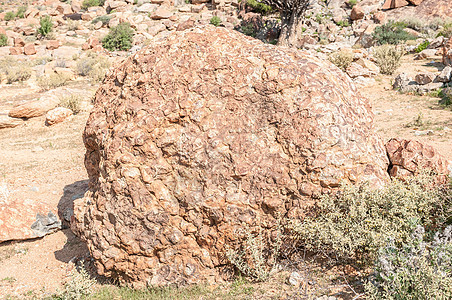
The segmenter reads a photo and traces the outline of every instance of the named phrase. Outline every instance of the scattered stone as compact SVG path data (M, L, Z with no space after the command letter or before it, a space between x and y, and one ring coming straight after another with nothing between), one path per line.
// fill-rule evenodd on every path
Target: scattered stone
M365 68L359 64L354 62L353 61L347 69L346 68L346 72L351 78L355 78L361 76L365 77L369 77L373 74L372 73L369 69Z
M390 9L399 8L405 6L409 4L410 3L404 0L386 0L382 7L383 10Z
M448 82L452 80L452 67L450 66L446 66L441 72L438 76L437 79L438 81L443 82Z
M46 117L46 125L50 126L55 124L60 123L67 119L69 117L73 115L73 111L69 109L64 107L57 107L47 112Z
M26 44L24 48L24 54L27 55L33 55L37 53L37 52L33 43L28 43L30 44Z
M301 284L304 280L303 276L298 272L295 271L291 273L288 280L290 285L297 287L301 285Z
M50 211L49 211L47 215L42 215L38 213L36 217L36 221L31 225L31 229L33 232L33 237L42 237L46 235L54 232L60 229L62 224L61 222L55 214Z
M160 7L158 9L151 14L151 19L158 20L162 19L166 19L170 18L173 14L172 12L164 8Z
M381 11L378 11L374 13L372 17L375 22L375 23L380 24L385 24L387 20L387 16L385 12Z
M420 73L415 76L415 80L418 84L423 85L430 83L434 81L437 75L433 73Z
M111 70L96 94L93 108L85 129L86 165L90 180L90 189L82 199L75 200L71 229L86 241L100 274L138 285L161 285L220 280L219 267L225 264L224 252L227 246L233 247L245 237L244 225L256 230L263 224L269 224L264 231L265 240L276 232L277 216L301 217L311 197L338 188L341 183L369 180L374 187L387 182L387 156L382 142L374 130L371 106L348 77L328 62L298 50L266 44L235 31L209 25L171 33L167 38L155 41Z
M22 118L26 119L43 115L58 105L60 101L57 96L51 95L45 95L37 100L30 101L23 104L18 105L14 107L10 110L8 115L13 118Z
M20 55L24 53L24 48L22 47L11 47L9 49L10 51L10 55Z
M444 43L442 51L443 55L442 61L444 65L452 66L452 37L451 37Z
M46 49L49 50L54 50L60 47L60 42L57 40L49 40L46 45Z
M403 178L407 176L415 175L426 169L432 170L438 175L438 179L442 182L448 182L449 169L448 171L449 162L444 158L432 147L413 140L396 139L392 139L385 144L390 162L389 172L392 177L399 177Z
M414 56L414 59L417 60L427 59L432 57L436 55L437 51L436 49L426 49L422 51Z
M25 45L25 41L20 37L16 37L14 40L14 47L24 47Z
M0 115L0 129L9 128L13 128L18 126L24 123L21 119L13 118L6 116L4 116Z
M365 14L363 8L361 6L357 5L355 5L352 10L351 13L350 18L354 21L363 19Z
M441 82L433 82L423 85L419 85L417 91L418 93L423 94L436 91L442 88L444 84Z

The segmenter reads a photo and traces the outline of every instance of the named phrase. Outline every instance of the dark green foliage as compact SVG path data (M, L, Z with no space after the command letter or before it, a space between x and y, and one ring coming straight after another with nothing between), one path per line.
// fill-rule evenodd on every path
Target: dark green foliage
M38 28L38 32L41 36L45 37L46 36L51 32L53 27L52 20L50 16L44 16L46 17L41 17L40 22L40 28Z
M105 1L106 0L84 0L82 4L82 8L86 10L87 9L90 7L97 6L103 6Z
M254 27L252 23L248 23L240 27L240 31L244 34L249 36L254 37L256 36L256 32Z
M102 40L102 44L104 48L110 51L121 50L127 50L131 48L133 39L134 32L129 23L120 23L120 24L110 29L109 34Z
M6 21L10 21L14 19L15 19L16 15L15 13L10 11L11 12L7 12L4 17L5 22Z
M452 87L450 87L442 89L439 95L441 98L441 100L439 102L441 105L448 106L452 105Z
M452 23L446 23L440 31L439 30L438 36L443 36L447 38L448 38L452 37Z
M213 26L218 26L222 23L221 19L217 16L213 16L210 20L210 24L215 25Z
M272 12L273 10L270 6L259 2L255 0L247 0L247 5L252 8L253 11L259 13L263 15L266 15Z
M400 43L409 40L413 40L417 38L403 30L405 29L404 25L400 23L396 23L391 21L386 24L375 28L373 36L377 44L381 45L386 44L391 44L396 45Z
M104 26L105 25L109 23L109 21L114 17L110 15L105 15L97 17L92 20L92 24L95 24L99 22L100 20Z
M426 49L430 44L430 42L426 40L420 44L415 50L416 53L419 53Z
M0 34L0 47L8 46L7 45L7 43L8 39L6 35L4 34Z

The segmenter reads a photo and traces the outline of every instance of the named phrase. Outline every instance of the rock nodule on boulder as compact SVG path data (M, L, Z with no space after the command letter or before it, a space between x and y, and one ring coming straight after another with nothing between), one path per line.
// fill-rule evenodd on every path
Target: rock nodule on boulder
M302 216L314 197L339 186L341 182L358 182L368 180L375 185L383 184L388 178L387 169L389 164L383 143L375 133L370 105L347 76L330 63L293 49L265 44L235 31L209 25L175 33L137 53L109 72L95 96L95 103L84 132L86 150L85 163L90 179L90 189L83 198L75 201L71 228L87 242L100 274L138 285L148 283L153 285L178 284L221 280L226 263L225 249L240 244L244 226L252 228L265 227L269 236L276 231L279 216L294 218Z

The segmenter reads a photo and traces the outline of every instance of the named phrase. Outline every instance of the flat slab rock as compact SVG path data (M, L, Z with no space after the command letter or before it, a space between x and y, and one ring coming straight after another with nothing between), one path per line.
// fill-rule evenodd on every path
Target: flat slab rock
M387 155L381 140L375 132L370 104L358 91L350 78L333 65L298 50L266 44L235 31L209 25L174 33L133 55L109 72L95 96L94 106L83 135L86 150L85 162L90 180L90 188L85 197L74 202L74 213L71 228L86 241L100 274L135 284L167 285L220 280L226 274L228 262L224 254L227 247L237 248L246 236L244 227L254 228L265 227L266 240L276 233L278 214L299 219L319 195L337 188L343 182L370 181L372 185L378 186L389 180Z

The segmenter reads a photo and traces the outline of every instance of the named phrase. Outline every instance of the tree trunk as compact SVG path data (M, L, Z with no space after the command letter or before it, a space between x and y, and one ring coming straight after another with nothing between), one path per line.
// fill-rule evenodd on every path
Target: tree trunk
M302 33L302 15L294 11L289 13L285 12L281 12L281 30L278 41L278 45L282 46L295 47L299 47L299 39Z

